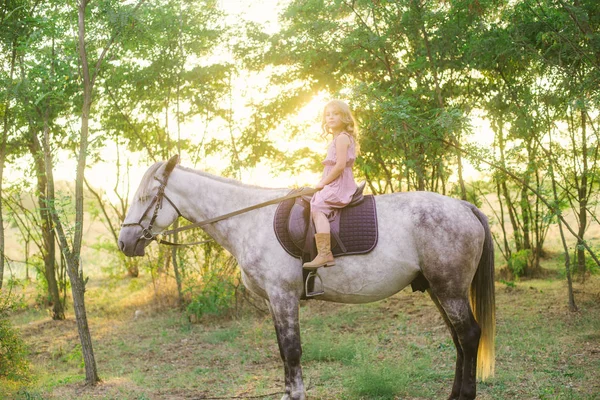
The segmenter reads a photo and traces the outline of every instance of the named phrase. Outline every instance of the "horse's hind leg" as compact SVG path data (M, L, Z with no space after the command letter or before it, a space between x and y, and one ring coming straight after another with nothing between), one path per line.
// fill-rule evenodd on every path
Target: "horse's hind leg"
M443 317L450 328L453 340L457 349L457 361L456 366L455 379L450 399L467 400L471 400L475 398L476 394L476 376L477 354L481 330L472 313L467 293L461 296L450 296L442 294L436 294L433 289L430 294L435 303L439 307Z
M457 351L457 355L454 381L451 394L448 399L450 400L459 399L462 383L464 355L456 332L445 311L441 305L437 297L432 293L431 289L428 289L428 293L436 306L449 329L455 346Z
M302 351L300 339L299 320L299 299L293 294L287 294L280 293L270 296L269 306L274 322L281 357L284 364L285 382L285 394L281 400L304 400L306 397L303 381L300 360Z

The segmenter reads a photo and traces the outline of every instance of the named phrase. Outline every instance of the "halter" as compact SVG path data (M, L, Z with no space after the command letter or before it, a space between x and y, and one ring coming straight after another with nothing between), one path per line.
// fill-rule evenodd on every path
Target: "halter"
M152 200L140 218L138 222L130 223L123 223L120 227L125 227L138 226L142 228L142 233L138 240L138 242L143 239L151 241L152 240L157 240L160 244L160 233L156 233L152 232L153 225L158 215L159 210L162 209L163 199L167 200L175 210L179 216L183 216L171 199L166 195L165 190L170 173L165 175L163 180L155 176L154 177L160 184L157 193ZM142 222L153 206L154 206L153 214L150 220L148 227L143 227Z

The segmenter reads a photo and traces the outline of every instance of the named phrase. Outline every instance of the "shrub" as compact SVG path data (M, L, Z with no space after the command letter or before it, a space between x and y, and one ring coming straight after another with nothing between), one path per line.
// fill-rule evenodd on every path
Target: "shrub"
M516 278L523 276L528 267L531 254L531 250L527 249L525 250L521 250L512 254L508 261L508 267L512 273Z
M29 369L29 365L26 357L27 353L25 345L19 333L12 325L9 320L0 315L0 377L12 381L22 381L27 380Z
M20 335L19 331L15 329L7 318L8 312L23 306L22 298L16 297L7 292L0 289L0 380L4 381L0 387L10 382L26 381L28 379L29 365L26 357L27 353L25 345ZM10 278L7 287L11 288L19 283Z
M204 283L198 288L196 288L197 292L192 288L186 290L192 293L192 297L190 302L187 307L187 313L199 319L204 315L224 315L235 305L237 286L235 283L238 277L230 275L225 275L213 273L204 279Z

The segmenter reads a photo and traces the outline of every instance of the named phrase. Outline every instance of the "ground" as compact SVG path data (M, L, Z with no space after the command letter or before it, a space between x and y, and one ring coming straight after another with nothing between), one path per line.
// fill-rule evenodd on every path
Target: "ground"
M191 324L187 315L171 307L165 297L159 305L151 285L142 279L96 280L86 292L90 325L101 383L94 387L85 386L77 329L72 315L65 321L53 321L42 311L26 311L12 317L29 347L32 364L32 382L16 391L0 388L0 395L26 399L218 399L251 398L280 399L283 388L283 372L270 316L246 306L234 318L208 317ZM312 301L302 302L301 309L304 377L310 399L445 399L451 388L454 370L455 350L442 319L427 295L407 289L388 299L365 305L346 305ZM478 385L478 399L596 399L600 397L600 276L591 276L585 284L576 284L577 313L568 311L566 282L557 276L542 280L521 281L514 284L497 283L497 314L496 377Z

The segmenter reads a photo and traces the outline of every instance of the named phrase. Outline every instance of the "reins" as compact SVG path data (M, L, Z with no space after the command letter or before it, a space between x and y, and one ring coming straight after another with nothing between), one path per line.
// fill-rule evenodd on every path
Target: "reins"
M186 244L179 244L162 241L162 236L168 236L177 233L197 228L217 222L238 215L261 208L280 203L287 200L296 198L305 195L315 194L319 190L312 188L306 188L299 191L261 203L241 209L219 216L181 227L165 231L160 234L155 235L154 239L163 244L172 245L193 245L207 242L211 240Z
M312 188L307 188L294 192L282 197L277 198L232 212L226 214L173 229L157 233L152 232L153 225L158 215L159 210L162 209L163 199L166 199L176 211L179 217L183 215L173 202L165 193L168 180L171 171L167 171L162 180L156 176L153 178L160 183L157 193L140 218L138 222L130 223L123 223L121 227L138 226L142 228L142 233L138 240L155 240L160 244L172 246L189 246L201 244L212 241L212 239L189 243L176 243L164 240L163 237L211 224L244 213L305 195L311 195L319 190ZM148 227L143 227L142 222L154 205L154 209Z

